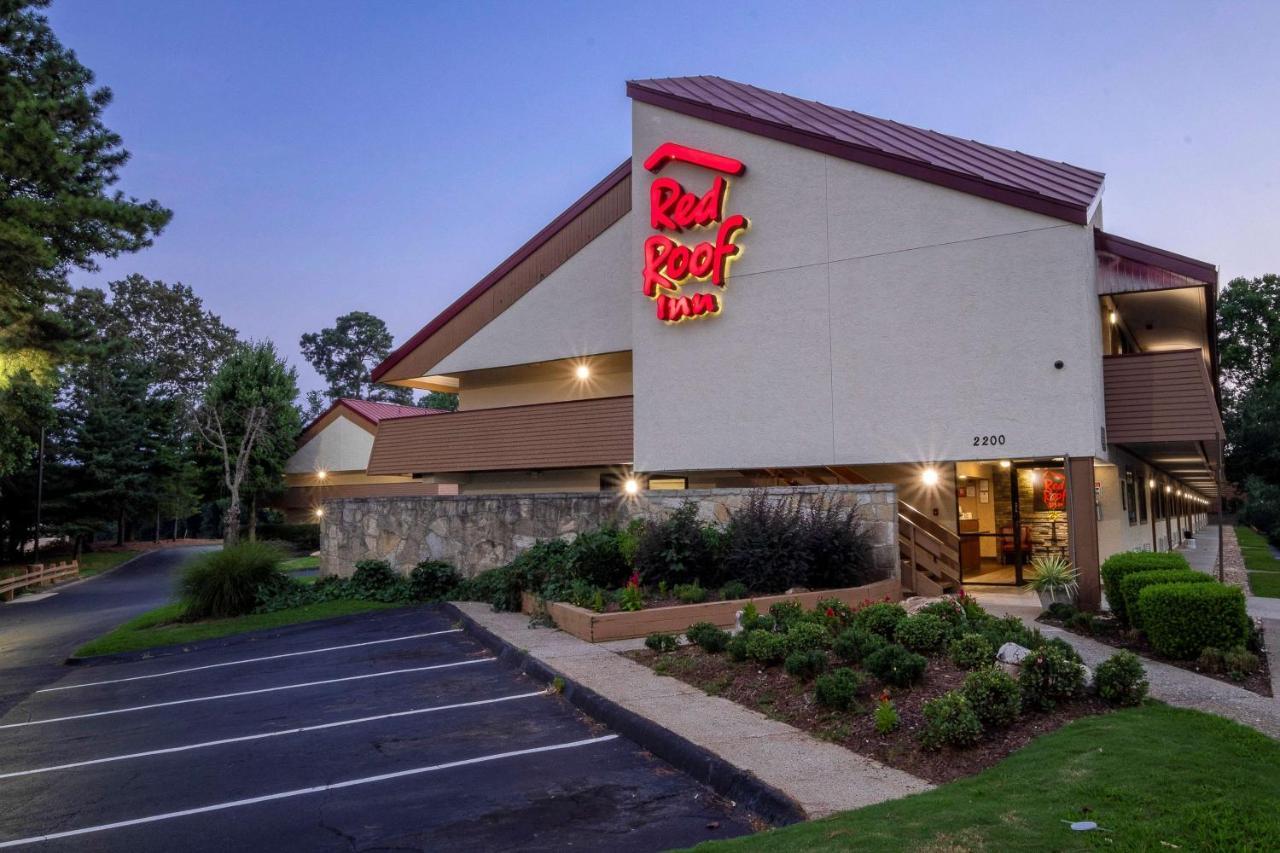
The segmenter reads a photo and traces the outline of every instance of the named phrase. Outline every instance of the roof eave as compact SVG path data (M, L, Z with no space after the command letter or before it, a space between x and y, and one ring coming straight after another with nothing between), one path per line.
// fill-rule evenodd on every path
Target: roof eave
M881 151L823 136L666 93L653 91L634 81L627 81L627 94L634 100L700 119L919 180L1080 225L1086 224L1100 194L1096 193L1087 205L1073 204L894 155Z

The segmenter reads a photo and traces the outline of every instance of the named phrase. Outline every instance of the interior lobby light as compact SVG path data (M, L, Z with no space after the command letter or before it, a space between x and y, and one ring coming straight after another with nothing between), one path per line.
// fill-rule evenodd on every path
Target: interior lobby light
M628 495L634 495L638 493L640 487L637 479L633 477L628 477L624 482L624 492Z
M1168 493L1172 492L1172 486L1166 484L1165 488L1165 492Z
M1109 320L1112 325L1118 324L1118 314L1115 310L1111 310L1109 314Z
M591 372L589 366L585 364L579 364L575 369L575 377L580 381L584 381L590 378Z
M1002 469L1007 469L1011 467L1011 462L1008 460L1000 460L999 465Z

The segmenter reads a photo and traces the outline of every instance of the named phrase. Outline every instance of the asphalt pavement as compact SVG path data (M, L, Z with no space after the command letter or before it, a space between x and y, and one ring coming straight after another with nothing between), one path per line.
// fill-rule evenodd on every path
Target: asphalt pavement
M194 555L214 549L210 547L187 547L144 552L127 564L100 575L49 590L52 594L0 605L0 715L35 690L65 675L64 661L75 648L137 615L174 600L179 569Z
M61 677L0 717L0 848L127 851L522 850L662 850L751 832L750 816L495 658L437 608L421 606L320 622L267 635L235 638L187 651L64 669Z

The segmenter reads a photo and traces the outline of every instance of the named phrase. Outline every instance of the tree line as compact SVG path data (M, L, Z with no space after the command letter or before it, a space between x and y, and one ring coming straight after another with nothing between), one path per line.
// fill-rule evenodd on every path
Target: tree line
M297 375L268 341L244 341L187 286L130 275L103 288L73 288L68 277L75 269L96 271L99 260L134 253L150 246L171 220L172 212L157 201L129 197L114 188L129 157L121 138L102 122L113 96L57 37L41 12L47 1L0 0L0 563L19 559L41 529L82 547L102 537L220 535L232 542L245 527L251 537L263 506L283 488L283 469L303 424L341 395L413 404L412 390L372 386L368 371L390 353L392 339L381 319L360 310L338 318L334 326L302 337L302 351L329 386L299 405ZM438 395L421 404L453 408L457 400Z

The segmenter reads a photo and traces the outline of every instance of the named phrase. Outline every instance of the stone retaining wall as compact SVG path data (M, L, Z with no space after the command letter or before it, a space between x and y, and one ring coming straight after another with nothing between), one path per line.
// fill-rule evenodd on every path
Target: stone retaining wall
M632 498L613 492L558 494L521 494L356 498L327 500L321 527L321 574L350 575L359 559L385 559L403 574L423 560L442 560L453 564L467 577L504 564L539 539L568 538L611 522L624 525L632 519L664 517L688 501L697 502L702 520L724 522L731 510L744 505L753 493L762 492L780 499L794 498L804 503L823 493L844 504L857 503L873 541L877 567L888 577L898 577L896 493L892 484L817 487L813 486L645 492Z

